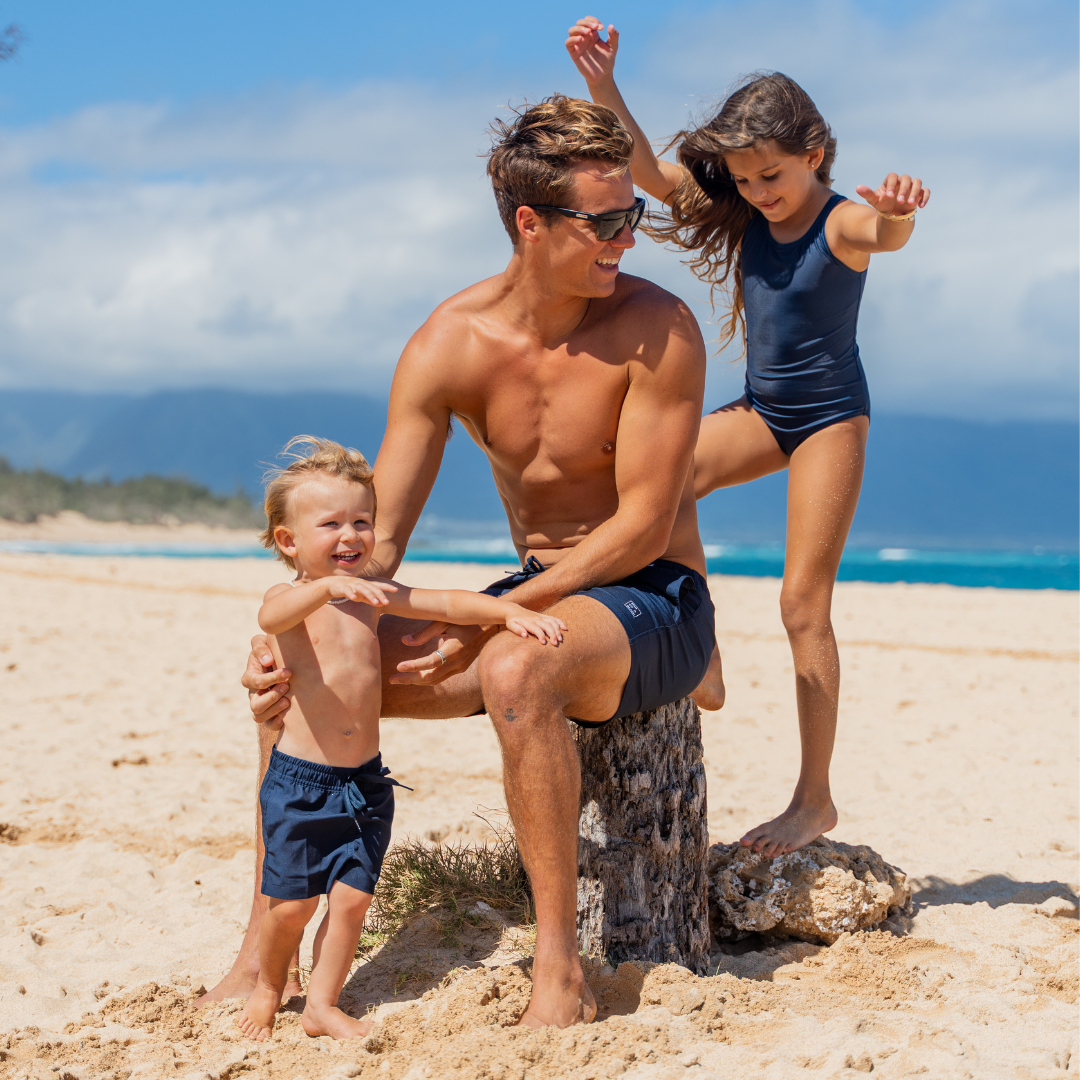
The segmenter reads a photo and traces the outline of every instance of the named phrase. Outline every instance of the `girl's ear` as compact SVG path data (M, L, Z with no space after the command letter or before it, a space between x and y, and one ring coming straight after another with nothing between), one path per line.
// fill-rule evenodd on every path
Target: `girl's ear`
M807 153L807 163L809 171L816 172L821 165L824 157L825 151L825 147L819 147Z
M274 533L274 539L277 546L283 553L291 558L295 557L297 551L294 532L287 526L283 525L275 526Z

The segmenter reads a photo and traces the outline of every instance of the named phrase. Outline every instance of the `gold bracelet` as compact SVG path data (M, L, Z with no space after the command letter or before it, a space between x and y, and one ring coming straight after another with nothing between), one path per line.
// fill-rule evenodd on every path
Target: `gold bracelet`
M906 214L900 215L886 214L878 210L879 215L888 221L901 222L908 222L913 221L918 211L918 207Z

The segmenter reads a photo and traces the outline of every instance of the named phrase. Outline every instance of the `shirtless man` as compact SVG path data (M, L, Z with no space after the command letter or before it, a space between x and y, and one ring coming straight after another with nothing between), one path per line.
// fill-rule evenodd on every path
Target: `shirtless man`
M408 344L396 368L386 432L374 470L379 498L374 573L394 574L436 477L452 416L459 420L489 459L524 569L487 590L560 617L569 629L560 648L547 648L492 628L423 625L385 616L380 621L384 716L444 718L488 712L501 745L507 803L534 894L537 924L532 1000L521 1022L536 1027L592 1020L596 1006L584 980L576 938L576 886L580 773L567 719L596 724L678 699L694 691L705 675L714 644L713 608L706 588L690 467L702 408L706 355L696 321L681 301L647 281L621 274L618 261L631 246L641 210L628 173L633 141L614 113L599 105L558 95L523 111L512 125L500 125L488 168L502 219L515 247L506 270L442 303ZM246 676L267 757L275 734L265 722L287 707L286 671L272 669L265 645L256 637ZM208 997L244 994L258 963L247 940L232 972ZM437 649L417 660L417 646L437 642ZM252 918L263 910L257 888Z

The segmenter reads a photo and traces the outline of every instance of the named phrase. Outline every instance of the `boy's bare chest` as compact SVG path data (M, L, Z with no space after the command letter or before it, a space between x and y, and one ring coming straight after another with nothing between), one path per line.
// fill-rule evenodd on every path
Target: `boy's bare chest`
M293 688L299 695L325 687L347 697L351 688L364 691L373 681L377 686L381 680L377 628L378 612L370 606L349 601L340 605L327 604L310 615L299 625L280 635L276 639L282 662L293 672Z

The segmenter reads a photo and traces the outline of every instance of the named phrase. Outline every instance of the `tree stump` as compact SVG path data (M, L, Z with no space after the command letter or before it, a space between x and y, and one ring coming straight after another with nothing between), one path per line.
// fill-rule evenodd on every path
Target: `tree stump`
M710 941L707 886L708 837L705 776L699 710L689 697L650 712L634 714L594 729L574 728L581 759L582 805L579 822L578 888L578 941L586 955L599 955L613 965L628 960L677 963L700 975L706 972Z

